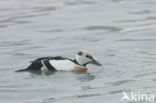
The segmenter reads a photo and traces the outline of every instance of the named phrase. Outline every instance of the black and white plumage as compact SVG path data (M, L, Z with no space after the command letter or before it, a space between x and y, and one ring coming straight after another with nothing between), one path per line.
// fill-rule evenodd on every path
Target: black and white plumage
M101 64L96 61L92 56L92 55L87 52L89 51L79 51L77 54L75 59L74 60L67 58L58 56L56 57L47 57L39 58L33 61L32 62L30 66L28 66L28 68L22 70L18 70L17 72L24 71L55 71L59 70L70 71L85 71L87 70L86 65L90 63L95 64L101 66Z

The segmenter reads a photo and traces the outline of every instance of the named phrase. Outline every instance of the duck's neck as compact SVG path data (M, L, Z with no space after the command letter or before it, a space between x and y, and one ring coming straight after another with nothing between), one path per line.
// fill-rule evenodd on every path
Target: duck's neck
M74 62L79 65L82 65L75 59L74 58Z
M85 67L86 65L87 64L83 64L81 61L80 62L78 58L75 58L74 61L76 64L80 65Z

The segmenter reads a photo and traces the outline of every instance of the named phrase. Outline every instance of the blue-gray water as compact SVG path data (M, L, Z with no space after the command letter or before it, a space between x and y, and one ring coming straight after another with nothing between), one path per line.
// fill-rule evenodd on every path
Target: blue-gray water
M140 90L146 93L151 92L152 94L156 94L156 0L0 0L0 103L128 103L121 100L123 90L128 92L136 90ZM76 74L72 72L59 72L49 75L38 75L26 72L19 73L13 72L16 70L26 68L30 63L28 62L39 57L46 56L55 56L60 55L72 58L74 58L78 50L89 50L94 56L103 66L99 67L92 65L87 65L88 69L87 73L80 74Z

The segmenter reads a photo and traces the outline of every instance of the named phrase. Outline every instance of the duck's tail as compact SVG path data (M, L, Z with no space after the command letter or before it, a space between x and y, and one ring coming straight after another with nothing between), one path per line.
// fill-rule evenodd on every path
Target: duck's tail
M26 69L17 70L14 72L21 72L28 71L27 67Z

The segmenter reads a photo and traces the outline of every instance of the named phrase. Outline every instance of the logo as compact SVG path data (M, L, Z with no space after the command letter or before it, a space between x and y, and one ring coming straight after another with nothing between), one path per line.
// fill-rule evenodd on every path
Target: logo
M141 93L140 91L136 91L138 92L134 91L136 92L132 91L129 93L128 93L124 91L122 92L122 96L121 100L124 100L133 102L137 101L135 102L154 102L155 98L156 97L152 94Z

